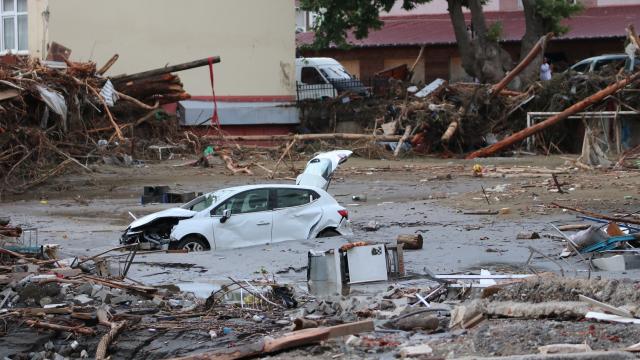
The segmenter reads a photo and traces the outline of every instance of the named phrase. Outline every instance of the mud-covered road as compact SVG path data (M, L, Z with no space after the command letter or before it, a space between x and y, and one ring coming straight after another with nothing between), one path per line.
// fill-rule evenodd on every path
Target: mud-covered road
M583 223L572 213L549 207L552 201L607 213L622 213L638 211L640 192L638 172L625 171L583 171L572 167L560 157L485 158L475 162L461 160L413 159L399 161L351 159L338 170L329 191L338 201L349 209L355 235L351 240L375 242L393 242L398 234L421 233L425 240L424 249L417 251L408 251L404 257L408 272L421 273L425 267L436 273L475 271L483 268L498 272L530 272L525 266L530 254L529 246L553 258L564 248L561 237L549 224ZM169 185L173 190L209 191L229 186L267 182L291 183L291 179L267 180L265 174L230 176L223 167L207 168L179 167L183 160L145 165L139 168L97 167L94 174L69 174L27 194L4 197L2 213L17 222L37 228L39 242L60 244L62 256L87 256L117 246L119 237L131 220L128 211L139 216L172 206L167 204L140 206L140 197L144 185ZM252 278L259 271L278 272L289 267L299 268L306 265L308 249L329 249L347 239L322 239L195 254L155 254L138 256L129 276L133 279L151 284L198 282L217 282L229 276ZM572 273L576 276L587 276L586 267L577 257L557 265L536 254L530 264L536 270ZM290 272L276 276L285 281L303 282L306 272ZM558 193L545 169L556 169L563 193ZM517 233L536 231L541 235L541 239L517 239ZM638 277L637 272L596 274L607 277ZM472 210L499 210L499 215L467 215ZM481 163L485 174L481 177L473 177L472 166ZM194 265L186 269L168 268L165 263L186 263ZM364 226L373 221L379 225L378 231L366 231ZM352 201L352 195L366 195L367 201ZM299 171L304 164L300 162L296 164Z

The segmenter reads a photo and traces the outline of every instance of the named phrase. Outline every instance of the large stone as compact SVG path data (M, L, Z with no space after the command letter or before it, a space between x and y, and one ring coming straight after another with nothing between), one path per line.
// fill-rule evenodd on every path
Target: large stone
M93 291L93 284L90 283L86 283L81 285L76 289L76 293L82 294L91 295Z
M51 304L54 301L50 298L52 297L44 296L46 297L42 297L39 301L40 306L43 306Z
M95 300L85 294L82 294L75 296L74 299L73 298L75 304L83 306L86 305L90 304Z
M432 348L426 344L414 346L409 346L405 347L400 350L400 354L401 358L414 357L419 357L428 356L432 354L433 352Z

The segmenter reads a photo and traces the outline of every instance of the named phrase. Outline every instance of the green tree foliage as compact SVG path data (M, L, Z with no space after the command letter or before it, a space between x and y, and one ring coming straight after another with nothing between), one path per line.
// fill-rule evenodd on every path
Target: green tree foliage
M339 47L345 47L348 45L346 41L347 32L352 30L354 35L358 40L367 37L370 29L379 29L383 24L379 17L380 12L391 10L396 0L301 0L301 9L313 12L318 15L314 29L316 35L316 39L313 47L320 49L329 47L332 44ZM432 0L397 0L402 2L402 8L409 11L419 4L430 2Z
M574 4L566 0L536 0L536 12L544 27L544 32L553 32L556 36L564 34L569 30L569 28L561 24L561 20L569 17L583 10L583 6L580 3Z

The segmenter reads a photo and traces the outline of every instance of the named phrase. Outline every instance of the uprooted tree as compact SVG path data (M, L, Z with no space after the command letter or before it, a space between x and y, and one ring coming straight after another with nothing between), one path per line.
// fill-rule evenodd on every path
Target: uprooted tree
M501 24L497 22L488 25L484 17L483 6L488 0L446 0L464 70L470 75L484 82L498 82L513 65L513 61L508 53L500 46ZM390 11L396 0L301 0L302 9L316 13L315 36L314 48L326 48L333 44L340 47L348 47L347 36L350 30L358 40L367 37L370 29L380 29L383 24L379 13ZM525 33L521 42L521 57L525 56L542 35L552 32L558 35L569 30L560 24L561 20L569 17L582 9L581 5L564 0L522 0L526 26ZM521 75L521 81L525 83L532 79L543 57L539 56ZM402 9L411 10L417 5L427 3L433 0L397 0L402 2ZM470 9L472 36L470 36L464 14L463 8Z

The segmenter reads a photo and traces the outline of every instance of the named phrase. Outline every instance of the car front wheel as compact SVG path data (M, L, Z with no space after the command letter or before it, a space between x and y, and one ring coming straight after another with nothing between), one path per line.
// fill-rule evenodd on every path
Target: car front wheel
M197 252L210 250L209 244L205 241L201 239L191 236L186 236L183 240L179 241L175 247L178 249L184 249L190 252Z

